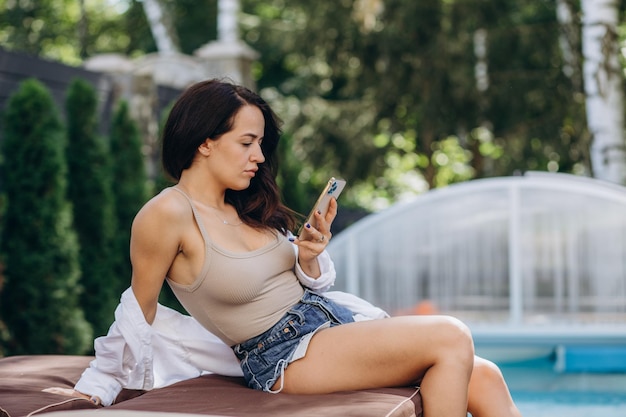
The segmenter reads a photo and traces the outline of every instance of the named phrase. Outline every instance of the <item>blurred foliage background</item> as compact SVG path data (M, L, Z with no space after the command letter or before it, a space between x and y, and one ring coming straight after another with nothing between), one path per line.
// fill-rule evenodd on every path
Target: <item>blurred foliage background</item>
M524 0L497 2L482 0L443 0L420 2L409 0L267 1L241 0L241 38L261 54L253 70L260 92L273 104L284 119L291 155L297 162L299 183L312 186L304 195L309 198L330 173L347 178L350 184L343 203L373 211L425 190L475 178L507 175L533 170L589 174L589 135L586 130L580 61L580 2L567 0L576 17L568 27L557 20L556 1ZM0 0L0 42L4 48L23 51L74 65L95 54L115 52L136 56L157 50L140 0ZM181 51L188 54L217 37L217 0L163 0ZM296 200L291 205L306 212L304 204ZM620 14L626 2L619 1Z
M565 0L576 17L565 26L557 17L557 1L540 0L435 0L424 2L412 0L241 0L240 37L261 55L252 70L259 90L284 120L283 159L280 179L288 205L305 213L320 188L330 175L347 178L349 185L341 199L341 208L361 213L379 210L432 188L479 178L513 175L532 170L590 175L590 136L586 126L581 62L580 9L579 1ZM157 51L141 0L0 0L0 46L8 50L20 51L79 67L84 59L110 51L134 57ZM112 206L85 207L93 213L101 212L104 228L95 231L112 253L109 261L118 276L129 274L126 247L128 226L139 205L158 189L148 190L155 181L136 171L138 150L137 133L123 103L113 123L111 138L92 138L92 115L69 123L69 141L93 140L90 166L113 167L112 179L99 176L101 194L112 195ZM217 0L162 0L175 32L180 51L189 54L217 37ZM6 315L11 313L7 280L3 292L4 327L0 322L0 340L9 341L11 332ZM73 246L89 240L84 231L97 225L75 213L78 236L71 239ZM105 312L89 311L97 335L105 331ZM74 262L99 276L107 265L91 265L87 257ZM80 99L93 100L77 84L73 106L85 108ZM4 126L16 130L4 138L22 136L24 126L12 127L5 117ZM8 242L10 229L4 228L4 259L10 256ZM82 192L70 183L68 198L76 200ZM84 161L69 152L68 161L79 169ZM110 286L118 293L130 278L124 275L124 283L114 282ZM30 352L33 346L25 345L5 352ZM81 313L74 314L76 327L83 326ZM49 349L65 353L63 343ZM617 4L622 15L626 1L620 0ZM621 40L626 32L624 23L618 34ZM105 227L115 228L120 233L109 234ZM111 148L119 159L110 161ZM131 155L120 151L129 147Z

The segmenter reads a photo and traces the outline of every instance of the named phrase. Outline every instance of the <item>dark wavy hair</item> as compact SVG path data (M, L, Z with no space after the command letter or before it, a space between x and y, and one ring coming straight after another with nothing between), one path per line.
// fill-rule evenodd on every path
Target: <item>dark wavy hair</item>
M264 137L261 146L265 159L247 189L238 191L234 190L226 190L226 201L234 206L243 222L255 228L269 228L276 229L284 233L295 228L296 222L296 213L283 204L276 181L278 162L275 153L281 133L281 121L266 102L257 94L245 87L221 80L214 79L196 83L185 90L175 103L169 115L163 131L161 152L163 168L168 175L178 182L183 170L190 167L198 147L207 139L216 140L233 128L234 119L239 110L246 105L253 105L260 109L265 121Z

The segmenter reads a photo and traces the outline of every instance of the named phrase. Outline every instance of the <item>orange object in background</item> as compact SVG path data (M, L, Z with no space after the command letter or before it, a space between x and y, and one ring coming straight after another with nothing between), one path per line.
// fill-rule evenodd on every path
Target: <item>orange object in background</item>
M425 300L420 302L414 306L412 314L421 315L432 315L439 314L439 310L433 302L429 300Z
M413 315L436 315L441 313L434 302L430 300L424 300L415 304L414 306L403 309L397 310L392 316Z

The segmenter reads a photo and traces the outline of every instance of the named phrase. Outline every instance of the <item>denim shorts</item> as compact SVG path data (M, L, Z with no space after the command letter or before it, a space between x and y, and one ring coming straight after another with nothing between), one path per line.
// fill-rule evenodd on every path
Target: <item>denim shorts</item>
M274 326L265 332L242 343L232 346L234 352L240 362L244 377L249 387L268 392L276 393L282 391L282 386L277 390L271 389L279 377L284 376L284 371L288 364L303 357L309 342L314 333L321 328L332 327L354 321L352 312L346 308L337 304L321 295L305 289L302 299L290 309Z

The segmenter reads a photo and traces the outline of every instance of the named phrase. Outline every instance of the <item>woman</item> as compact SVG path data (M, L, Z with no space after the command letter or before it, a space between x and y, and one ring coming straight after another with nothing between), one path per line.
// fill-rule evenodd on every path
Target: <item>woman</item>
M454 318L442 316L410 316L355 322L350 311L304 286L320 287L310 283L326 280L333 269L325 249L331 239L330 226L337 212L337 204L334 199L326 216L316 213L317 228L308 225L297 239L288 232L296 226L295 214L282 204L275 180L276 165L275 152L280 134L279 121L270 108L258 95L243 87L212 79L194 85L182 94L170 113L163 135L163 166L178 183L150 200L138 213L133 223L131 241L132 289L148 324L155 319L158 296L165 279L191 315L234 350L249 386L271 392L307 394L420 384L425 416L465 416L468 410L475 416L519 416L500 371L490 362L474 357L473 342L467 327Z

